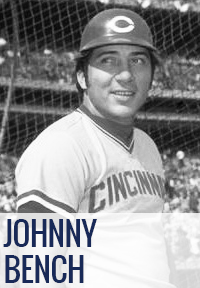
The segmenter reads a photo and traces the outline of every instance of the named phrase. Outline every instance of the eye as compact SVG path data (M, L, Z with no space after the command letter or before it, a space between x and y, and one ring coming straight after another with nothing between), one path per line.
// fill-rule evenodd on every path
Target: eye
M130 59L131 63L134 65L146 65L148 62L149 61L147 57L145 56L136 56L138 57L134 57Z
M110 65L114 66L117 65L117 61L116 57L110 56L105 56L107 57L103 57L100 59L100 63L104 65Z

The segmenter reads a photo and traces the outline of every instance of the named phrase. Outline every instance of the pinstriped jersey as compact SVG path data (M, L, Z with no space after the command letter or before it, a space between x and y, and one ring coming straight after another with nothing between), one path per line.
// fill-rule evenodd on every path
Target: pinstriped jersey
M82 212L86 213L109 212L131 212L142 213L161 212L163 208L164 182L164 177L160 155L154 142L146 133L139 129L133 127L133 135L129 145L126 144L103 127L80 109L77 110L59 120L51 125L36 138L27 149L22 156L17 166L16 175L18 198L18 209L20 213L28 209L35 209L32 211L45 212L57 212L64 216L66 212Z

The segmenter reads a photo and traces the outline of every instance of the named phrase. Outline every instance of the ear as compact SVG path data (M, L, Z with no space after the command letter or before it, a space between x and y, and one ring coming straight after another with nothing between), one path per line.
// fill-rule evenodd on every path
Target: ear
M81 70L77 72L77 80L80 86L83 90L87 89L86 81L83 71L81 71Z

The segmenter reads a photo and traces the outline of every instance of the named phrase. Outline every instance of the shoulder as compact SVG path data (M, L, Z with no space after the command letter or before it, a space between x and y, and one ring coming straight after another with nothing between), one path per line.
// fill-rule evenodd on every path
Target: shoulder
M153 139L145 132L141 129L135 128L134 132L135 150L136 153L143 163L145 163L147 170L151 170L155 173L163 176L163 166L161 156L157 146Z
M57 165L57 168L69 165L67 166L79 163L82 163L82 165L88 161L88 157L91 161L91 141L88 136L88 132L85 126L84 119L82 114L76 111L75 111L70 114L66 116L55 122L38 135L34 141L29 145L20 158L17 166L16 173L20 171L23 166L23 168L35 165L35 167L39 166L42 167L50 165ZM95 153L95 149L92 149L93 153Z
M49 133L58 132L69 133L69 131L73 131L75 129L81 128L82 124L82 115L76 110L68 114L60 119L56 121L44 130L41 134L41 135Z
M67 115L53 123L39 134L30 144L27 148L24 153L25 154L29 151L36 151L36 153L43 150L47 152L51 149L57 149L58 154L59 153L58 149L63 147L63 148L71 144L75 138L80 137L83 133L83 128L82 117L80 113L76 112L72 112L71 114Z
M73 156L79 157L82 159L81 147L79 139L82 137L83 131L83 127L80 113L74 112L62 118L51 125L38 135L26 149L21 156L19 161L17 167L16 171L19 171L19 167L36 164L39 165L39 163L48 163L63 164L64 159L68 158L73 159Z
M148 151L151 150L155 151L156 153L160 154L158 150L158 148L156 144L152 138L145 132L142 130L138 128L135 128L134 131L134 136L135 144L139 146L142 150L142 148Z

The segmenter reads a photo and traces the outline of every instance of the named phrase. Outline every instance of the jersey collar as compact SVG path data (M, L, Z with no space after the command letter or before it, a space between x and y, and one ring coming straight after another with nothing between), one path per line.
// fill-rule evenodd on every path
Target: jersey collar
M76 110L88 116L101 131L110 137L121 145L127 150L131 153L133 148L134 140L134 132L133 125L126 126L107 119L94 115L89 111L87 107L86 108L83 104Z

